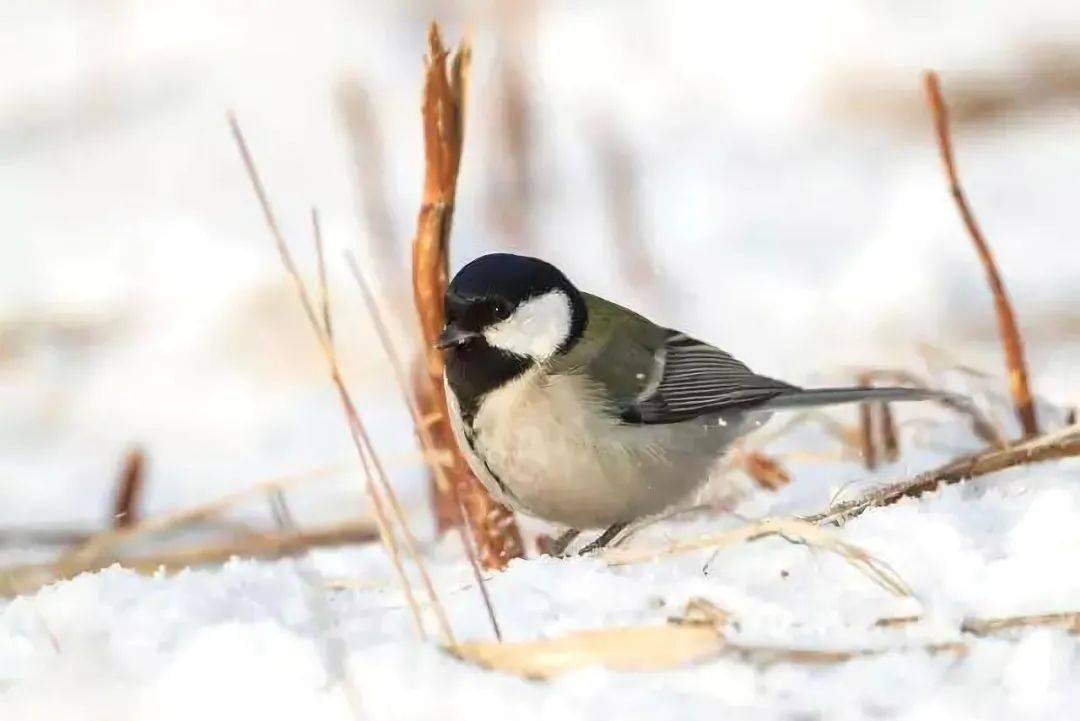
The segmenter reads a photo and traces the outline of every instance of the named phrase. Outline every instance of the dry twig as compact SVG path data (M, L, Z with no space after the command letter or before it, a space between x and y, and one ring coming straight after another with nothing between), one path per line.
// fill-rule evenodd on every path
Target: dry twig
M858 498L835 505L825 512L806 517L807 522L818 524L837 523L858 515L871 508L893 504L904 497L913 497L934 490L943 484L950 484L1024 464L1048 461L1080 455L1080 425L1073 425L1060 431L1024 441L1003 449L993 449L962 457L906 480L880 487Z
M878 406L880 439L883 455L887 462L895 462L899 457L900 453L899 440L896 431L896 427L890 404L886 402L880 402Z
M873 403L866 402L860 403L858 408L859 416L860 442L861 456L865 466L869 471L877 467L877 449L874 428ZM864 375L859 378L859 385L867 388L870 384L869 379Z
M273 559L299 554L318 547L370 542L378 538L377 530L370 521L357 521L354 520L318 528L274 533L260 533L232 539L161 552L149 555L124 557L103 553L92 556L73 557L68 561L21 565L0 571L0 595L26 594L55 581L68 579L85 572L93 572L114 564L146 574L152 574L159 570L178 571L189 567L224 563L234 557Z
M327 466L310 471L265 481L204 504L152 517L122 528L111 529L93 534L80 546L63 555L55 564L61 567L68 565L79 566L93 565L99 557L111 555L114 548L138 538L161 533L208 520L256 494L262 494L275 489L283 489L302 483L329 476L341 470L336 466Z
M359 287L369 314L372 319L384 350L392 367L397 385L408 410L421 447L427 449L435 448L436 444L431 435L431 430L421 415L418 403L409 390L409 385L404 374L402 358L394 343L384 320L384 314L364 277L353 255L346 254L347 263ZM464 526L457 524L457 529L496 639L501 641L501 632L490 597L471 542ZM445 475L446 464L440 458L429 458L429 466L437 480L438 486L451 488L450 495L457 503L460 516L469 521L461 505L461 500L456 488L450 485Z
M451 645L455 643L450 626L436 592L416 547L415 540L405 520L390 484L340 372L336 350L327 329L322 326L310 296L285 241L247 145L236 119L230 113L228 120L249 177L282 262L295 287L299 299L328 365L331 379L345 414L352 441L359 457L365 478L365 490L369 498L379 531L380 538L385 546L411 610L416 630L421 638L426 638L421 613L400 560L398 544L387 519L383 496L390 501L389 506L402 533L406 550L417 569L434 608L444 640Z
M465 91L471 49L464 43L452 56L443 46L437 26L433 23L428 33L429 51L427 58L422 106L425 161L423 196L413 243L412 262L414 300L420 322L425 358L425 377L418 381L416 395L423 418L430 418L427 428L438 447L427 450L446 453L452 461L445 474L451 488L436 489L435 499L443 498L443 505L436 507L440 521L446 523L459 505L451 493L456 491L468 520L481 562L486 568L502 569L509 560L522 554L522 542L511 511L495 502L472 474L454 441L445 398L442 392L443 362L435 344L444 323L444 297L448 279L448 247L463 140Z
M145 453L139 448L133 448L125 455L120 473L117 480L117 489L114 500L111 518L113 528L123 528L136 524L139 518L139 508L145 476Z
M1025 437L1030 438L1039 433L1035 409L1029 385L1020 331L1002 279L988 245L974 217L960 184L956 168L949 130L947 110L941 92L937 74L928 70L923 76L924 86L934 123L939 152L951 194L981 262L993 296L996 318L1008 372L1008 382L1016 413Z
M929 399L950 410L968 418L974 433L992 447L1005 448L1008 444L998 427L980 411L978 407L966 397L949 393L940 393ZM888 381L921 388L930 388L929 384L917 375L909 371L898 369L865 369L860 375L870 381Z
M1073 634L1080 634L1080 612L1062 612L1046 614L988 619L966 619L961 626L962 632L980 636L985 636L1014 630L1020 628L1047 627L1061 627Z

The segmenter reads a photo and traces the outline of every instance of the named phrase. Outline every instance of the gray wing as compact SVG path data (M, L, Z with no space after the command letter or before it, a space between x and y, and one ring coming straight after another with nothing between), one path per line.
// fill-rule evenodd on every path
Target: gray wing
M725 410L760 405L777 396L800 391L798 387L756 374L745 365L724 351L675 331L668 331L663 343L656 351L649 381L636 398L621 413L622 420L630 423L653 424L673 423L708 414L721 413Z

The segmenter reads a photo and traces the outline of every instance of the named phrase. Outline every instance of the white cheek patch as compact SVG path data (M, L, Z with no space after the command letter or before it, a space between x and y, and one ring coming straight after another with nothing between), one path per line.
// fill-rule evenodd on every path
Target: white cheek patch
M507 319L486 329L483 334L490 345L517 355L528 356L538 360L544 360L552 356L560 346L568 339L571 325L571 302L564 292L556 290L531 299L522 305Z

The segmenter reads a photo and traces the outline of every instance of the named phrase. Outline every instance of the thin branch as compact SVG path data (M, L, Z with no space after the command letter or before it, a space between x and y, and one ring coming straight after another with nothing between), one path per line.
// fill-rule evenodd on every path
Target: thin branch
M318 278L320 294L320 305L323 324L323 331L327 339L332 343L334 338L327 280L323 241L319 216L317 208L311 207L311 217L313 236L317 258Z
M815 514L804 519L809 522L818 524L837 523L858 515L871 508L889 505L905 497L914 497L936 489L941 485L954 483L1025 464L1048 461L1080 455L1080 425L1074 425L1057 432L1024 441L1004 449L993 449L957 459L937 468L920 474L910 479L878 488L858 498L835 505L826 512Z
M896 426L890 404L886 402L878 403L880 440L883 454L887 462L896 462L900 455L900 449Z
M384 321L384 314L362 273L353 253L346 253L346 262L356 281L392 368L399 391L407 407L421 446L429 451L437 449L436 441L432 436L429 426L421 416L416 399L409 390L409 385L404 374L402 357L398 352ZM464 526L458 525L457 529L496 639L502 641L501 632L485 581L476 558L475 551ZM462 517L469 523L469 517L464 508L457 486L446 478L445 463L428 453L428 464L437 478L439 486L448 488Z
M392 499L393 494L354 404L341 376L335 349L330 339L323 332L312 302L285 241L236 118L230 112L228 121L265 219L287 272L292 280L302 306L327 361L332 382L345 412L350 434L364 470L365 487L379 529L380 537L387 551L411 610L416 631L421 638L426 638L421 613L401 562L397 542L387 521L380 490ZM408 542L410 535L406 532L406 548L424 578L423 564L413 544ZM441 612L439 617L445 639L453 646L453 635ZM433 586L427 586L435 608L442 609ZM397 522L407 532L407 527L402 516L398 514Z
M923 76L924 87L933 119L939 152L951 195L954 200L964 225L975 247L993 296L997 323L1008 372L1008 382L1014 405L1024 436L1030 438L1039 433L1035 408L1029 385L1021 336L1014 312L994 258L971 210L958 178L950 136L947 111L941 92L937 74L928 70Z
M873 404L869 402L859 403L858 410L859 414L859 434L861 454L864 465L869 471L877 467L877 454L876 437L874 431L874 425ZM859 385L863 387L871 386L869 378L864 374L858 378Z
M113 528L123 528L136 524L139 517L139 509L145 477L145 453L139 448L133 448L125 455L120 473L117 480L116 492L111 515L111 520Z

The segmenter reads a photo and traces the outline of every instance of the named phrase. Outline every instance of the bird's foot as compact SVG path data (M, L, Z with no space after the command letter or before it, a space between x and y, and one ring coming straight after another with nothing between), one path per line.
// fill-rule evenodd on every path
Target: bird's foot
M629 524L624 522L614 524L609 527L596 539L581 549L578 554L580 556L587 555L604 548L615 539L615 537Z
M566 554L566 550L573 541L580 535L581 531L577 529L569 528L557 537L549 541L543 551L548 555L558 558L563 558Z

